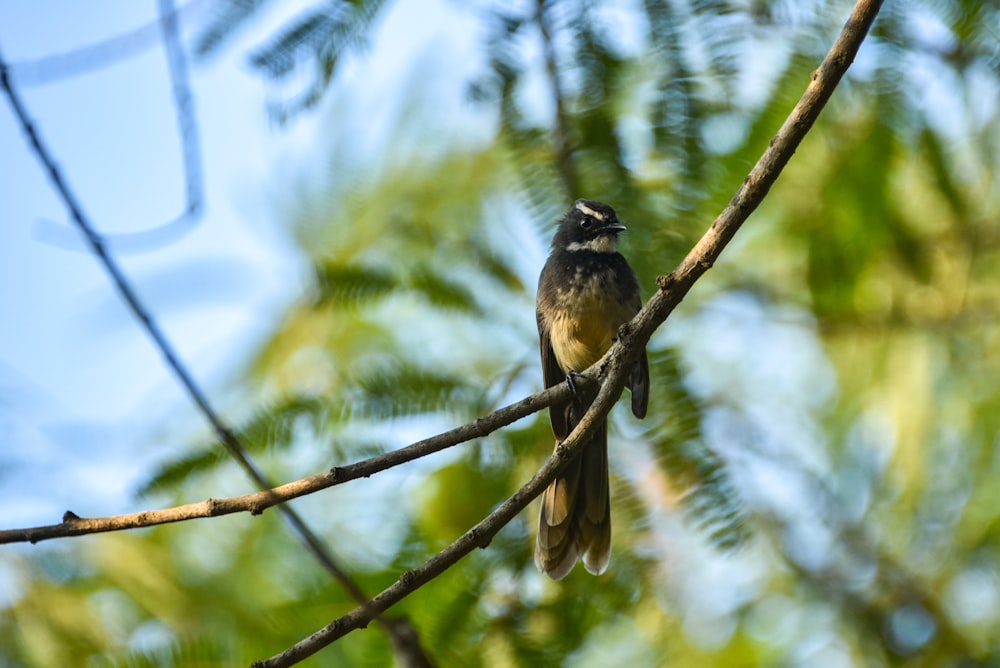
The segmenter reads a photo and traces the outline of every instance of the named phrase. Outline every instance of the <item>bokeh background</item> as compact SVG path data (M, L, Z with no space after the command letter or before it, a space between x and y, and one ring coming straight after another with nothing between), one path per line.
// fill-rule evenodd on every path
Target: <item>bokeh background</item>
M535 282L557 219L576 196L609 201L629 228L622 245L649 295L723 208L807 84L852 6L844 0L458 2L454 0L196 0L177 5L199 140L179 133L157 3L152 2L0 2L0 54L75 192L185 363L270 476L284 482L385 451L462 423L541 388L533 310ZM851 70L763 205L649 344L654 388L646 421L615 409L611 440L614 547L610 571L597 579L578 569L560 584L539 575L531 561L535 505L478 551L398 605L439 666L1000 666L1000 183L1000 7L975 0L889 0ZM0 119L0 520L4 529L57 522L67 508L83 516L111 515L252 491L76 236L5 103ZM14 666L238 666L272 655L355 606L272 511L0 549L0 664ZM293 502L360 587L372 595L452 541L520 486L552 450L547 418L538 414L481 440ZM304 665L383 666L399 660L382 630L373 625L338 642ZM177 220L191 201L191 182L201 194L199 214Z

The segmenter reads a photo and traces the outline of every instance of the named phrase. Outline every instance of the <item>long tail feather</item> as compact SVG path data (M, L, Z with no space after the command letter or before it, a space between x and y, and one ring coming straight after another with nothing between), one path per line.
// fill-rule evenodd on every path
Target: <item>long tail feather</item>
M607 448L607 422L598 427L597 431L578 458L569 464L556 480L552 482L543 494L535 556L537 567L558 581L567 575L581 556L588 571L594 574L602 574L606 569L610 559L611 530Z

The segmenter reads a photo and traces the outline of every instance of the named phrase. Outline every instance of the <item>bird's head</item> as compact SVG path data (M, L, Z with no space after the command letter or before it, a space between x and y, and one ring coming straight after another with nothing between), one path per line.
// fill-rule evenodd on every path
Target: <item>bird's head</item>
M596 252L613 253L617 251L617 234L628 229L619 220L613 208L606 204L590 200L581 199L576 201L562 219L553 242L554 250L580 251L584 250Z

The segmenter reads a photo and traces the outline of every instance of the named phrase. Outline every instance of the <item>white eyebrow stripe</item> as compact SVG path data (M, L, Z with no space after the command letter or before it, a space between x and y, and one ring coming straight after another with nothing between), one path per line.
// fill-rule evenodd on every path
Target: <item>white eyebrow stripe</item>
M575 208L585 214L593 217L601 221L605 220L604 214L592 209L583 203L579 201L575 203Z

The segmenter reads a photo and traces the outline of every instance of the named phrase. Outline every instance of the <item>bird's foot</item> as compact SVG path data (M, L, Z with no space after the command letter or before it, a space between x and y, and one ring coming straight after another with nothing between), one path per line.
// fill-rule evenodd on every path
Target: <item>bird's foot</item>
M574 370L570 370L567 374L566 381L569 386L575 397L578 396L578 389L576 384L575 377L582 377L584 375Z

